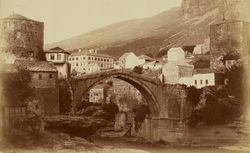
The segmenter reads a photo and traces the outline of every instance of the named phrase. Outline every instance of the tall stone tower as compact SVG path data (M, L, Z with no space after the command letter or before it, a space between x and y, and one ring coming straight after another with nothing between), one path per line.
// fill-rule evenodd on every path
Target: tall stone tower
M45 23L32 20L18 14L14 14L2 19L0 19L0 52L3 53L9 53L13 54L18 58L31 58L37 60L45 60L45 58L43 50L43 46L44 42L43 43L44 33L44 24Z
M233 20L235 21L224 21L220 23L214 24L210 26L210 50L211 54L213 57L217 57L222 55L225 53L234 54L238 54L242 57L246 56L250 54L250 24L249 22L239 21Z

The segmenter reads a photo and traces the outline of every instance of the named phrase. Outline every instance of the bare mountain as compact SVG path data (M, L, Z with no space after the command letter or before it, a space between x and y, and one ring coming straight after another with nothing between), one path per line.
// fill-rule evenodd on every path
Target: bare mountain
M203 43L205 39L209 37L209 25L219 21L224 18L228 20L235 19L245 19L250 17L244 16L250 7L250 1L248 0L183 0L181 7L171 9L151 17L126 21L113 24L69 39L54 43L45 45L46 49L58 46L65 49L71 50L79 48L89 48L94 47L101 48L102 52L115 56L119 56L124 52L129 51L133 51L138 54L142 54L150 53L154 55L157 54L160 48L165 47L169 45L174 46L194 45L199 43Z

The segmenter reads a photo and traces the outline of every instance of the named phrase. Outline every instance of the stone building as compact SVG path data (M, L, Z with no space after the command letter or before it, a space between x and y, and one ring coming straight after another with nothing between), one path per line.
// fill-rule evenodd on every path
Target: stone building
M225 53L232 53L230 54L238 53L242 56L246 56L250 54L249 47L250 49L250 24L249 22L237 21L225 21L220 23L214 24L210 26L210 52L213 57L216 57L221 56Z
M34 97L31 98L35 101L37 101L37 105L36 107L37 109L41 109L41 115L55 115L59 114L59 98L58 77L58 73L52 62L40 61L20 60L16 60L14 64L17 68L22 69L28 70L31 76L30 86L34 89Z
M44 60L45 58L43 51L44 26L44 22L35 21L18 14L14 14L2 19L0 19L0 52L9 52L13 54L19 58L33 58L39 60Z
M68 57L70 54L70 53L59 47L54 47L56 48L53 48L49 50L43 51L45 52L46 60L49 61L53 62L54 66L56 67L58 71L58 75L59 79L65 79L69 77L70 75L70 66L68 62Z
M0 19L0 49L1 55L6 55L1 58L8 57L8 60L1 60L6 64L10 65L16 69L20 69L27 70L31 76L31 80L29 84L33 89L34 95L28 99L28 105L20 106L25 108L16 107L14 106L4 108L8 113L12 113L12 115L17 116L21 113L22 114L24 110L29 109L33 111L39 115L55 115L59 114L59 103L58 72L55 66L54 67L52 62L45 61L45 55L43 49L44 26L43 22L34 21L18 14L14 14L6 18ZM8 67L4 67L8 75Z

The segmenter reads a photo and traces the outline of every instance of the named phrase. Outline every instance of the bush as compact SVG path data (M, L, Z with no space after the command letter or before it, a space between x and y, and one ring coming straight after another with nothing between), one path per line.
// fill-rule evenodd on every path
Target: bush
M67 83L66 84L66 80L60 80L59 83L59 95L60 111L62 113L69 113L71 110L71 96L70 89Z
M18 69L18 72L16 73L4 74L2 78L3 96L4 97L6 98L6 104L9 105L13 106L13 105L17 106L18 105L25 105L25 100L33 95L33 90L29 85L31 78L30 73L26 70Z
M133 70L133 72L140 74L144 73L143 72L143 67L139 66L135 66Z
M240 114L240 104L238 101L238 105L234 103L232 103L233 99L229 97L225 89L215 89L210 87L208 88L203 88L203 93L199 95L199 100L192 113L188 121L189 126L192 127L196 126L199 123L203 123L207 125L218 125L227 123L235 120Z

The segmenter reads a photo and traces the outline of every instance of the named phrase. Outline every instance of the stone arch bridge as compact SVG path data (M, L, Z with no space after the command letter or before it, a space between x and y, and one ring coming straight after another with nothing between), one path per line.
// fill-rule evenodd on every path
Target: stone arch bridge
M150 118L146 120L143 128L140 134L143 137L148 138L152 140L165 139L164 137L166 137L162 132L166 133L166 129L176 128L183 129L184 121L189 114L190 111L187 99L187 91L185 86L179 85L174 85L164 84L158 79L148 78L141 75L130 70L113 70L105 71L98 73L86 75L72 77L71 82L72 87L73 91L73 110L75 110L76 103L82 100L82 97L93 87L99 83L111 78L116 78L120 79L129 83L139 90L146 100L149 106L151 114ZM167 134L167 138L171 135Z

